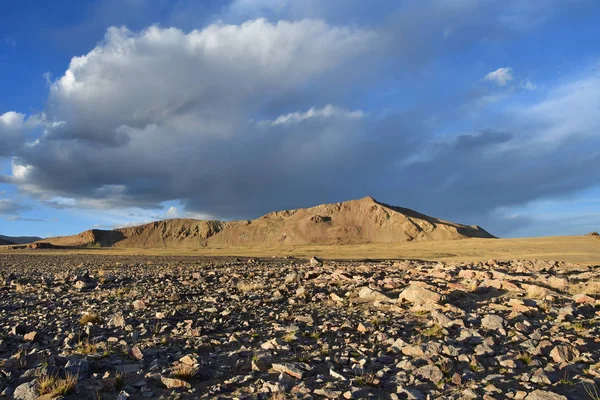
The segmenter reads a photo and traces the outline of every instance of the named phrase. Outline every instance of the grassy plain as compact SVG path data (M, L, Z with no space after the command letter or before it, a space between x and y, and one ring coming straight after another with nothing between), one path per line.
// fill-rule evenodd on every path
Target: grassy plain
M507 239L471 239L444 241L407 242L386 244L334 245L318 245L259 247L240 247L171 248L136 249L118 248L88 248L61 250L5 250L13 252L32 252L37 254L60 253L116 254L171 255L220 256L279 257L287 256L308 257L315 255L327 259L412 259L450 261L478 261L492 258L500 260L533 259L556 260L591 265L600 265L600 238L585 236L566 236L564 237L550 237Z

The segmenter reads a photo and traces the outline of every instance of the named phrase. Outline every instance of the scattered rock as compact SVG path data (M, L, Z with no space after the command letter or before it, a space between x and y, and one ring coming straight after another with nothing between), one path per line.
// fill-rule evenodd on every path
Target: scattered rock
M407 301L411 303L422 304L440 303L442 299L441 295L431 290L418 286L409 286L401 292L398 298L398 301Z
M174 389L183 388L187 389L191 388L191 384L181 379L171 378L163 376L160 377L161 382L165 385L166 388L170 389Z
M570 345L557 345L552 349L550 353L550 357L557 363L569 363L575 361L580 354L578 350Z
M552 392L541 390L536 390L527 395L528 396L524 399L527 400L567 400L567 397L562 395L557 394Z
M12 398L38 398L35 386L42 376L78 375L77 385L67 398L77 398L98 392L106 398L224 398L261 399L283 394L293 398L396 399L488 399L508 397L515 399L560 399L586 396L579 385L567 386L558 381L589 382L600 379L600 314L593 283L600 281L600 268L574 266L559 262L490 260L480 263L408 261L332 261L313 265L294 258L245 259L161 256L130 256L67 254L61 252L50 256L6 253L0 254L0 356L0 396Z

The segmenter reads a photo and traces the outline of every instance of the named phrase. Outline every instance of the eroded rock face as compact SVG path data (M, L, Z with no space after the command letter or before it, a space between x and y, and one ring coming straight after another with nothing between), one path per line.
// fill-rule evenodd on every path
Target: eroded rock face
M325 260L269 259L71 255L22 255L0 254L0 392L7 398L38 398L44 377L77 376L77 381L65 398L78 399L95 392L103 399L183 398L222 399L270 399L278 393L287 398L399 399L462 398L565 399L588 398L584 384L600 383L600 294L594 291L600 281L600 268L585 268L554 262L489 260L480 263L378 262L333 262Z

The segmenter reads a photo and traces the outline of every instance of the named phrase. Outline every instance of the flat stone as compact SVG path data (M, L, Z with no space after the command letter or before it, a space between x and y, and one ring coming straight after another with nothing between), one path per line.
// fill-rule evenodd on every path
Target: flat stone
M169 389L184 388L188 389L191 388L191 384L183 380L174 378L164 377L166 376L161 376L161 381L165 386L165 387Z
M358 293L358 297L362 299L371 301L388 302L392 302L392 299L382 293L378 291L365 286Z
M435 304L440 303L442 299L441 295L433 291L423 287L413 285L406 288L401 292L399 296L397 301L406 301L411 303L422 304Z
M286 363L272 363L272 370L279 372L284 373L293 377L300 380L304 378L306 371L306 369L302 367L298 364Z
M493 330L499 330L504 328L505 323L503 318L497 315L489 314L485 316L484 316L481 321L481 326L486 329Z
M550 352L550 357L557 363L569 363L574 361L580 355L579 351L575 348L569 345L556 345Z
M536 390L530 393L529 393L525 399L526 400L567 400L567 397L549 391L541 390Z

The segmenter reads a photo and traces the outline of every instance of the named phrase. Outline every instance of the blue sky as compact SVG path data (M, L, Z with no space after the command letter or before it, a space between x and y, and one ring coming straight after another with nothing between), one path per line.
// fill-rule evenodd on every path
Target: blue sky
M236 0L232 1L144 0L55 1L27 0L0 3L0 234L52 236L75 233L93 227L109 228L174 217L234 219L253 218L270 211L371 196L378 200L458 222L481 225L496 235L509 237L581 234L600 229L600 21L600 4L593 0L497 0L365 1L351 0Z

